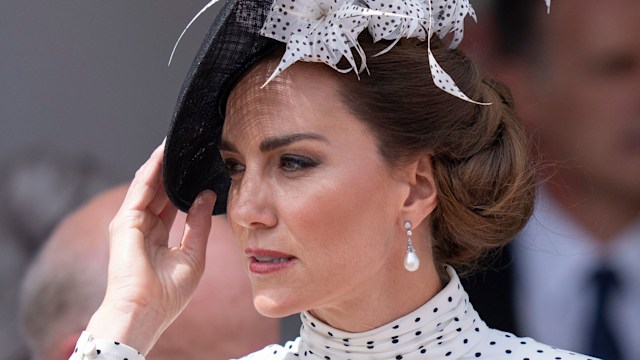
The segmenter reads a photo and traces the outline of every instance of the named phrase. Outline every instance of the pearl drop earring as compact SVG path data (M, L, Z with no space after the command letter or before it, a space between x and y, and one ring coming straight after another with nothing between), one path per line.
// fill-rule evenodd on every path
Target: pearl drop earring
M407 221L404 224L404 228L406 229L407 239L408 237L407 246L407 252L404 261L404 266L407 271L413 272L417 270L420 265L420 261L417 255L413 246L412 239L411 241L412 232L411 228L412 226L411 222Z

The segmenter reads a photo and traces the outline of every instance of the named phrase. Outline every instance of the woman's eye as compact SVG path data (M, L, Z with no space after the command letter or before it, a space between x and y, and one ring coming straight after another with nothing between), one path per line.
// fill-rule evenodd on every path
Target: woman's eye
M227 159L223 161L225 170L230 177L243 171L244 171L244 165L237 161L232 159Z
M280 168L286 172L293 172L310 168L317 166L316 162L306 157L300 156L289 155L285 155L280 158Z

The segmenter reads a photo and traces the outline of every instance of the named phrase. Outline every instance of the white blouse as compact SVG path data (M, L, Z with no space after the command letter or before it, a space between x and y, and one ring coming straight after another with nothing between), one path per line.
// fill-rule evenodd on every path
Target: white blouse
M384 360L445 359L539 360L584 360L593 358L541 344L530 338L519 338L512 334L489 328L479 317L478 313L473 309L454 269L447 265L447 270L450 280L443 290L420 308L384 326L362 333L350 333L336 329L320 321L307 312L301 313L302 325L299 338L282 345L273 344L240 360L292 360L296 359L347 360ZM144 360L140 353L125 345L100 339L92 340L88 334L83 333L89 340L81 338L75 353L70 360L92 359L101 360ZM87 352L96 357L82 357Z

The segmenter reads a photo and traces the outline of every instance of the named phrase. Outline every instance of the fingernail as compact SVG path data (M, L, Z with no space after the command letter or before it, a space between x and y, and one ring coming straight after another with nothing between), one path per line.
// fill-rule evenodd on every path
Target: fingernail
M197 206L203 205L205 203L211 201L213 196L215 196L214 192L210 190L205 190L199 194L194 201L194 205Z
M166 141L166 136L161 143L157 148L157 149L164 148Z

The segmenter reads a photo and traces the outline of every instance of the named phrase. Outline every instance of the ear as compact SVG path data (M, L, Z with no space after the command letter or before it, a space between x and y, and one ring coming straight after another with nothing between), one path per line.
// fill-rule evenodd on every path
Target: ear
M406 170L409 182L409 191L405 199L403 206L403 221L408 220L416 227L426 219L432 212L435 208L437 203L437 192L433 172L432 158L431 154L425 154L409 165Z

